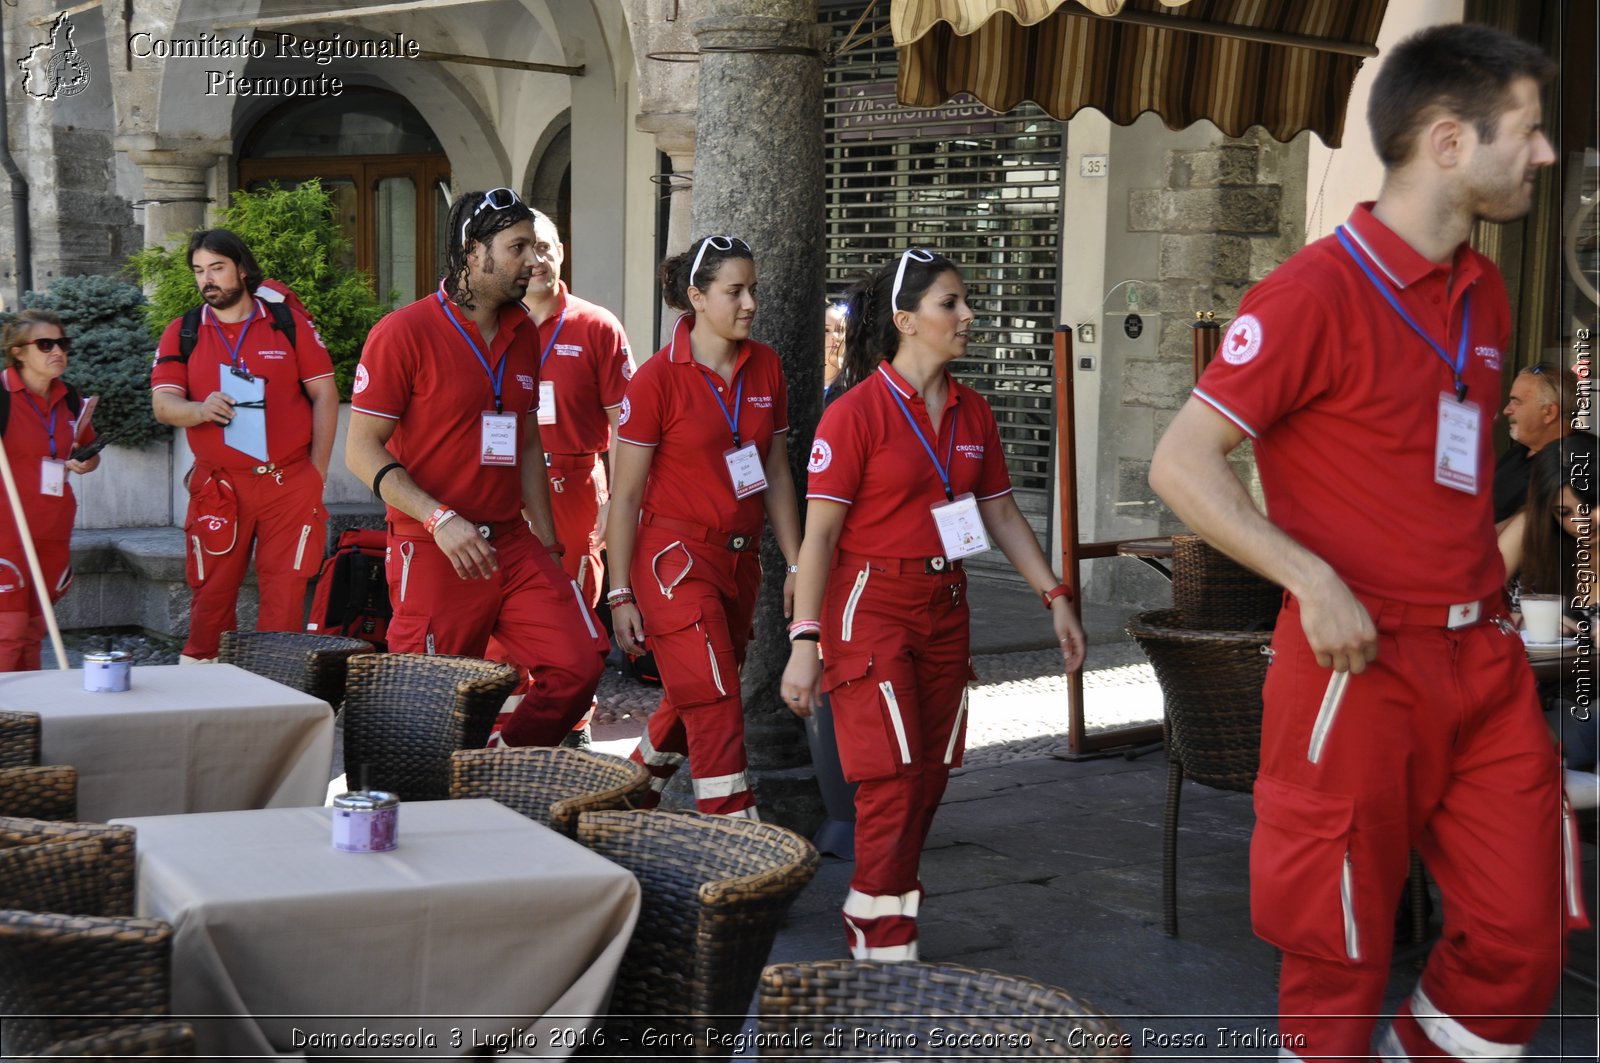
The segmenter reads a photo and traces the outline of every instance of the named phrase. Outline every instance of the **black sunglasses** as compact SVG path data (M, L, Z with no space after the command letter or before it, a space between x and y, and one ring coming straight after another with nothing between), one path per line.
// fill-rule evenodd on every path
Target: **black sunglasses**
M44 337L22 344L22 346L36 345L41 352L48 354L52 352L58 347L65 353L70 353L72 344L69 338Z

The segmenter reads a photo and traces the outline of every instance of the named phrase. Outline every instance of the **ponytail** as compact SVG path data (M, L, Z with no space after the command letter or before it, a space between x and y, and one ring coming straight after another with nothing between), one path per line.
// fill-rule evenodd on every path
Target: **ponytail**
M907 259L898 297L898 307L891 306L895 278L901 264L900 256L873 273L862 277L845 294L847 328L840 377L845 390L868 378L882 361L892 359L898 350L901 335L894 322L894 310L915 310L929 286L941 273L958 269L954 263L942 256L933 255L927 260L913 258Z

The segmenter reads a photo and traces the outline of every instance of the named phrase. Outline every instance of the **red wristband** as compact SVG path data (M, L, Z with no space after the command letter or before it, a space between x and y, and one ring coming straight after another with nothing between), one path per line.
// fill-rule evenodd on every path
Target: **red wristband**
M1070 588L1063 583L1041 593L1044 607L1048 612L1051 608L1053 601L1058 598L1063 597L1070 603L1074 600Z

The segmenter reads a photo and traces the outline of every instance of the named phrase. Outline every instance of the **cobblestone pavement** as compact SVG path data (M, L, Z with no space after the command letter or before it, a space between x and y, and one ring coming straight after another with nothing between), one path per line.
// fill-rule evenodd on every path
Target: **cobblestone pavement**
M970 691L966 765L970 768L1049 755L1066 747L1068 678L1062 673L1058 651L1046 649L980 656L972 661L980 679ZM1084 674L1086 726L1089 732L1161 719L1161 696L1151 668L1133 643L1115 643L1096 648ZM617 668L608 666L597 693L599 705L594 722L594 739L610 752L628 753L660 699L660 688L639 682Z

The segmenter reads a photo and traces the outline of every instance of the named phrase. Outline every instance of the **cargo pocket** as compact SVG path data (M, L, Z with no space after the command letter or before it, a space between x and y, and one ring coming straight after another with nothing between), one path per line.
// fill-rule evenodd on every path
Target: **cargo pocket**
M890 777L906 772L912 761L904 712L914 707L901 704L900 695L891 682L876 673L871 653L838 654L824 660L823 690L830 694L838 749L845 778L851 782Z
M663 618L656 614L645 616L646 635L667 690L675 707L682 709L708 704L739 694L740 689L737 665L724 630L713 635L714 624L706 619L700 608L674 609L669 616Z
M1363 939L1357 873L1351 840L1355 809L1353 796L1319 792L1259 775L1254 783L1254 804L1257 821L1250 846L1252 923L1256 934L1286 952L1345 963L1361 963L1369 943ZM1372 933L1388 930L1366 920Z

